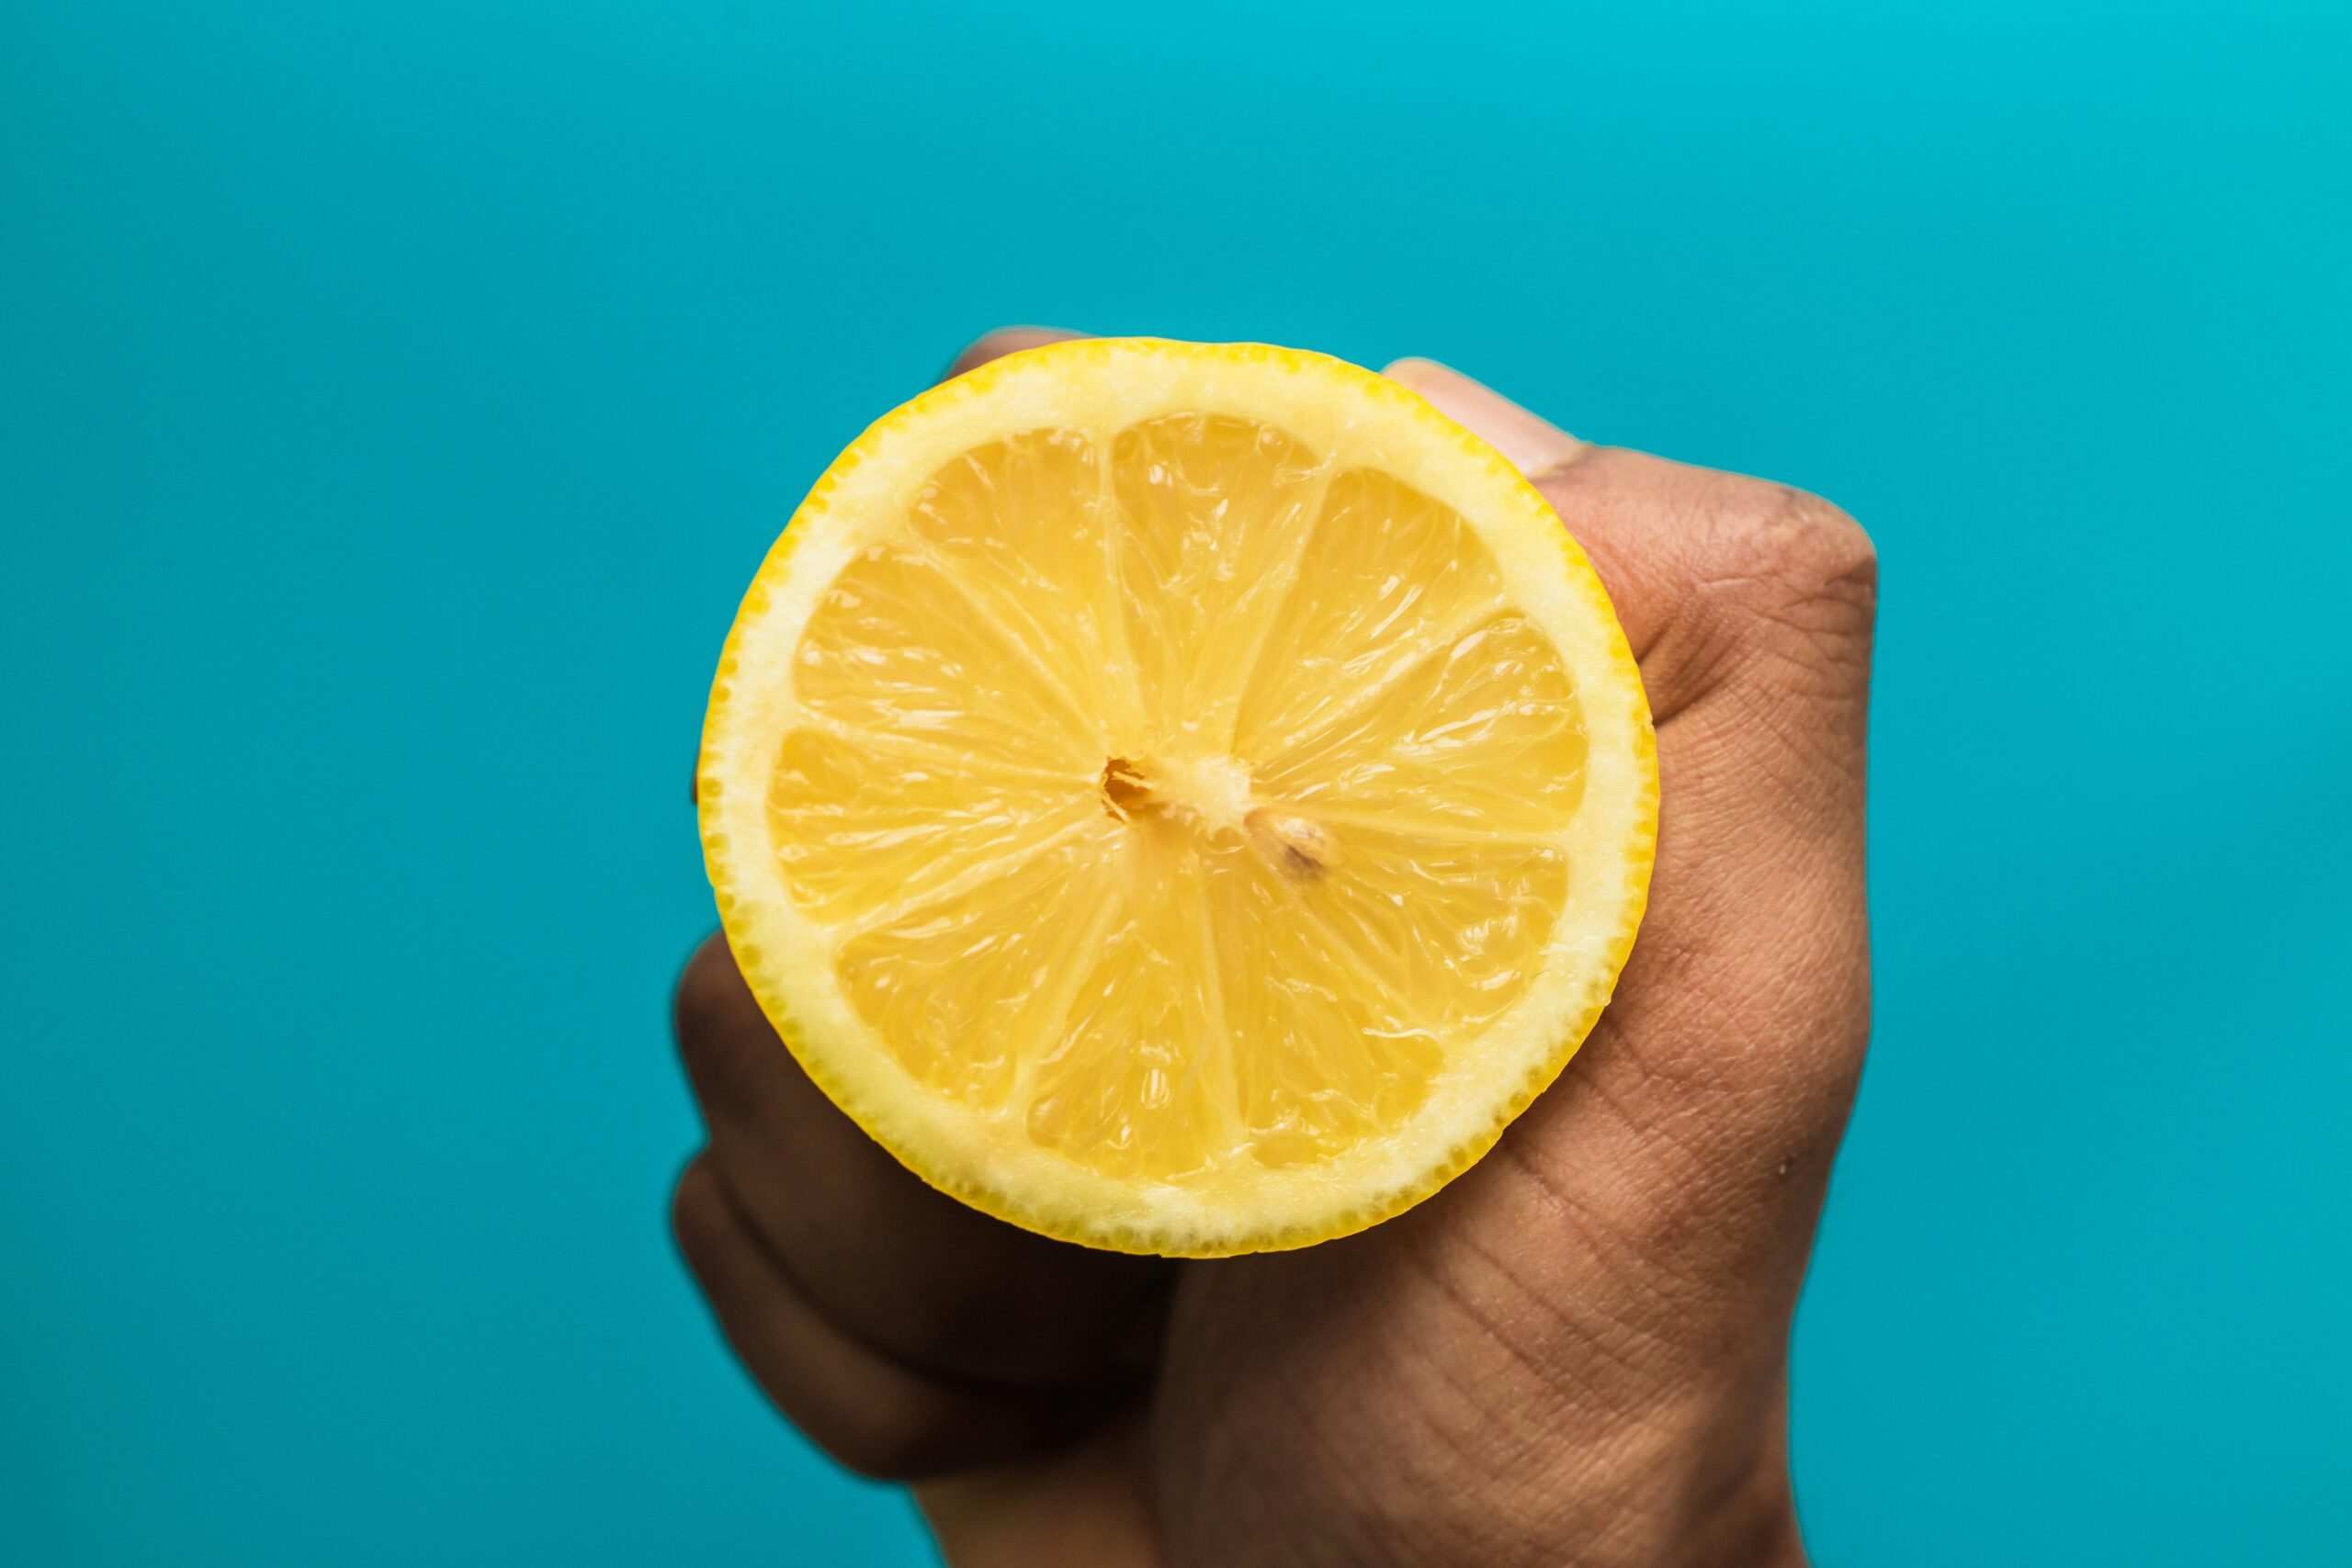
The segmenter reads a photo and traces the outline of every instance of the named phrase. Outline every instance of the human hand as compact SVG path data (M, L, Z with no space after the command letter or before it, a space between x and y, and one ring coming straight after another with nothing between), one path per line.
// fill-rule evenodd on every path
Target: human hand
M1863 873L1864 739L1876 565L1867 536L1836 508L1784 487L1580 443L1440 365L1408 359L1386 372L1487 438L1528 473L1581 543L1610 590L1643 671L1657 723L1662 823L1645 927L1611 1004L1568 1070L1471 1170L1419 1206L1368 1232L1299 1251L1188 1263L1091 1252L1006 1226L927 1188L864 1135L800 1073L714 936L690 962L676 998L679 1045L709 1130L673 1199L676 1238L731 1345L771 1398L815 1441L854 1470L910 1480L956 1568L1252 1568L1261 1564L1727 1564L1802 1562L1784 1446L1790 1320L1868 1039L1869 967ZM1018 329L982 338L954 370L1061 335Z

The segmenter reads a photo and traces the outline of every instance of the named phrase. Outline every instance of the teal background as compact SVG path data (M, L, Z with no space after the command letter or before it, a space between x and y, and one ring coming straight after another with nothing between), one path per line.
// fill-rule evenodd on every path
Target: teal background
M662 1198L695 1126L666 1046L665 989L710 917L685 793L707 674L741 585L799 493L835 450L986 326L1018 321L1450 359L1585 434L1818 489L1870 525L1885 559L1873 800L1879 1035L1797 1333L1794 1455L1806 1528L1822 1564L2352 1562L2346 1016L2352 1016L2352 661L2344 651L2352 254L2352 14L2340 5L832 6L752 0L157 5L14 0L0 8L0 606L7 766L0 773L0 1562L31 1565L920 1563L930 1551L899 1495L839 1475L771 1416L722 1354L663 1238Z

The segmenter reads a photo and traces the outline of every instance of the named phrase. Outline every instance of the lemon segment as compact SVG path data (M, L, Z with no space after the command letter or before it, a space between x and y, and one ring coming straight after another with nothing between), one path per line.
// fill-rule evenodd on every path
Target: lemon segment
M1657 828L1654 748L1638 675L1600 584L1549 507L1490 449L1400 388L1335 360L1266 347L1101 339L1029 351L942 386L874 425L817 483L746 594L715 682L697 783L707 860L730 942L754 994L814 1080L924 1179L1011 1222L1084 1244L1196 1257L1299 1245L1362 1228L1422 1198L1476 1157L1567 1060L1605 1003L1639 922Z

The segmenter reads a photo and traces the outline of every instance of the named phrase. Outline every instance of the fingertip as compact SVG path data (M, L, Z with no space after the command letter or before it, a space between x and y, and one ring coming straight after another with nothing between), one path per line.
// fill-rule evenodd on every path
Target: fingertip
M1008 325L987 332L962 349L951 361L941 379L951 379L1009 355L1057 343L1078 340L1093 335L1068 329L1037 325Z
M709 1122L725 1122L773 1099L769 1085L786 1052L741 975L723 933L714 933L695 951L682 972L673 998L673 1027L675 1048L690 1085Z

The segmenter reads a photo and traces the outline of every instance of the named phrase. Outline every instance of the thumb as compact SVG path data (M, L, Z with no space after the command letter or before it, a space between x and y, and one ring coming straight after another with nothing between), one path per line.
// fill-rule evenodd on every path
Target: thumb
M1474 379L1434 360L1409 356L1388 365L1382 374L1420 395L1441 412L1481 437L1531 479L1564 468L1593 450L1590 446Z

